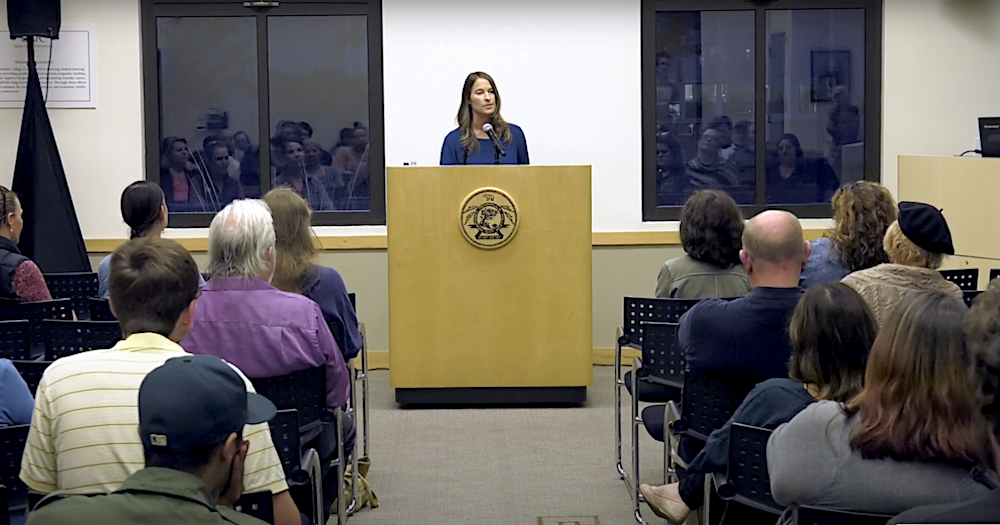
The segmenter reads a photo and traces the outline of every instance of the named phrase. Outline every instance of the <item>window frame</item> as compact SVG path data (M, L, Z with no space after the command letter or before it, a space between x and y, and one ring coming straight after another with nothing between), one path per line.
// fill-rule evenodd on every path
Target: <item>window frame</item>
M142 73L145 156L145 180L160 183L160 94L156 18L161 17L227 17L240 16L257 18L257 84L259 129L269 138L272 127L270 116L268 42L267 16L314 16L365 15L367 27L368 67L369 186L370 194L370 210L346 211L313 211L312 226L386 225L385 174L385 155L382 29L382 9L381 0L281 0L264 7L247 6L243 0L142 0L140 6ZM215 213L172 213L168 214L170 227L195 228L208 227ZM271 188L271 182L266 170L262 168L261 195ZM270 150L266 147L261 147L261 166L270 166Z
M755 11L755 91L754 118L758 130L765 129L767 113L767 55L768 49L767 10L865 9L865 95L864 102L865 172L864 181L881 182L882 126L883 0L641 0L641 70L642 200L643 222L679 220L683 206L657 207L656 167L655 163L656 149L656 17L659 12L684 11ZM831 204L805 204L765 205L766 133L756 133L756 204L739 206L746 218L766 209L780 208L790 211L800 218L832 218Z

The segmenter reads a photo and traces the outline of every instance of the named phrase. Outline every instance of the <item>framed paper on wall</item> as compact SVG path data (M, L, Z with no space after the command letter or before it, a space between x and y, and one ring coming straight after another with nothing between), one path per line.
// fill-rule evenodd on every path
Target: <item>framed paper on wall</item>
M850 87L851 79L851 50L813 50L811 54L811 102L831 102L834 88L841 85Z

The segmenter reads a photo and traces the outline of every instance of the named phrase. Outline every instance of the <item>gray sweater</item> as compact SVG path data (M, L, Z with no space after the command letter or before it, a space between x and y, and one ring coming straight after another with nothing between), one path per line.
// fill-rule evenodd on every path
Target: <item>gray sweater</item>
M921 292L942 292L955 297L957 301L963 301L963 294L957 285L943 278L939 271L933 269L914 267L896 264L881 264L874 267L852 273L844 278L841 282L855 290L866 302L872 310L879 326L884 325L895 307L907 296Z
M721 268L708 263L695 260L686 254L663 263L657 278L656 297L663 298L693 299L714 298L729 298L742 297L750 291L750 282L744 268L738 264L729 268Z
M961 502L986 495L990 490L974 479L968 470L943 463L898 462L890 459L866 460L849 446L850 437L861 420L857 415L848 416L837 402L823 401L810 405L791 420L774 431L767 444L767 461L773 497L778 503L790 507L781 520L786 523L794 505L813 505L865 512L893 514L921 505Z

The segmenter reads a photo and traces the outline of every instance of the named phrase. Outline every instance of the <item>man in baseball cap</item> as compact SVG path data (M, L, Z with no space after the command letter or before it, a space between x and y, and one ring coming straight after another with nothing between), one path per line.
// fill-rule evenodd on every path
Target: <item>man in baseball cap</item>
M142 382L138 395L139 427L146 467L132 475L113 493L105 495L71 495L57 491L43 499L29 516L29 525L73 523L83 525L100 525L111 523L152 525L183 523L187 525L228 523L258 525L263 522L230 508L242 494L244 462L250 442L242 440L243 426L267 422L276 415L276 407L261 395L247 392L243 379L232 367L217 357L194 355L171 359L149 373Z

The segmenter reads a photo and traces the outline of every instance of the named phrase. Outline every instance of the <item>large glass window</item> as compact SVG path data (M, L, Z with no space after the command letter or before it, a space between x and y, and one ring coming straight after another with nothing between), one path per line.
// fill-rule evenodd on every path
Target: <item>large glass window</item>
M801 217L829 217L829 199L840 184L863 179L880 180L880 132L881 0L777 0L765 3L730 0L643 0L643 220L676 220L688 195L703 188L726 190L749 216L766 207L785 207Z
M172 227L206 226L214 213L236 198L258 198L274 187L289 186L307 200L314 211L314 225L385 224L383 131L381 79L381 2L294 1L245 3L241 1L144 0L142 12L147 143L147 179L159 182L167 197Z

